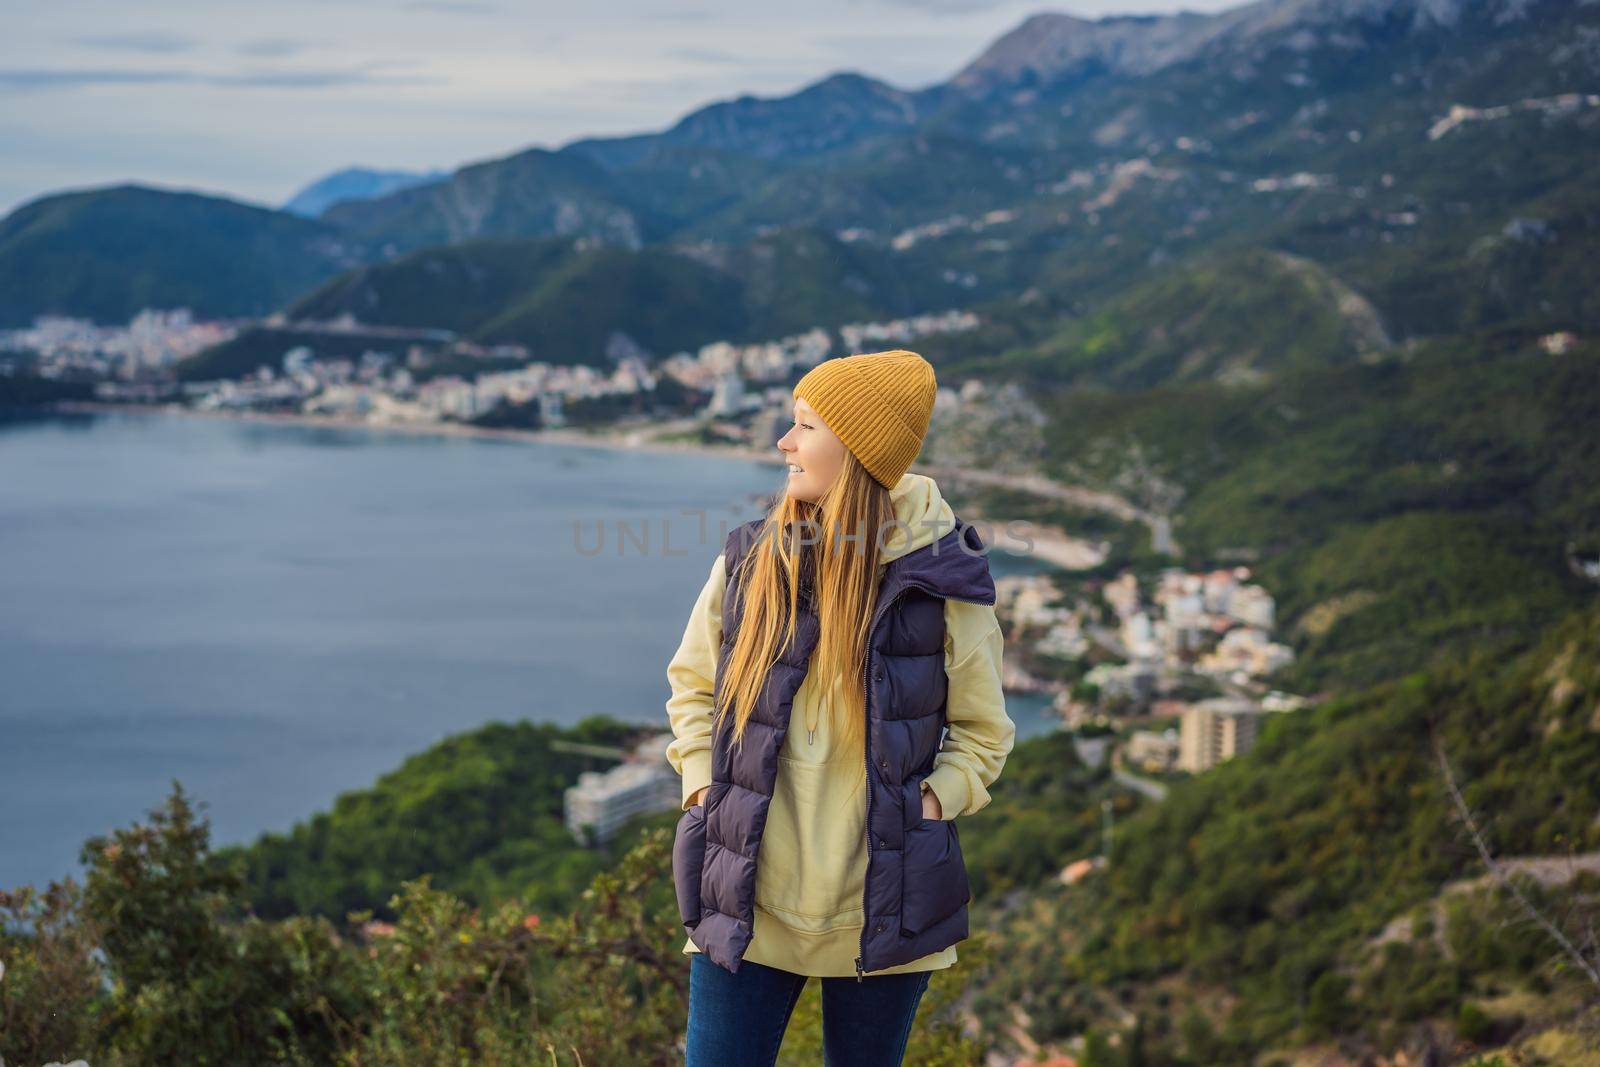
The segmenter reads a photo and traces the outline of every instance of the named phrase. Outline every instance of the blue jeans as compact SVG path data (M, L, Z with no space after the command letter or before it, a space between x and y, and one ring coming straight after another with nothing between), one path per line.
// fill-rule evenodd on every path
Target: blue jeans
M791 1013L809 977L745 960L733 975L697 952L691 955L690 989L685 1067L770 1067L776 1060ZM825 1064L829 1067L900 1067L921 996L929 984L930 970L879 975L822 978L822 1009Z

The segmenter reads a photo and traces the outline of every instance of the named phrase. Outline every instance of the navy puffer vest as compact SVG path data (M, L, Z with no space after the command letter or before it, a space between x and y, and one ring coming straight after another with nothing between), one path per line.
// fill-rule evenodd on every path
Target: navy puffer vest
M862 680L869 723L864 754L868 801L864 847L868 849L860 952L855 961L857 974L906 963L967 938L969 883L954 819L923 819L919 784L932 770L945 727L947 679L944 669L944 599L952 598L992 605L996 593L978 531L958 520L938 541L887 562L880 582ZM757 862L793 701L818 638L819 624L808 589L802 599L795 642L770 668L741 747L732 744L731 714L718 725L712 740L712 780L702 801L679 817L673 848L673 873L681 919L692 942L714 963L736 973L752 936ZM755 544L763 519L739 525L729 534L724 551L728 575L714 694L720 702L725 670L739 626L738 561Z

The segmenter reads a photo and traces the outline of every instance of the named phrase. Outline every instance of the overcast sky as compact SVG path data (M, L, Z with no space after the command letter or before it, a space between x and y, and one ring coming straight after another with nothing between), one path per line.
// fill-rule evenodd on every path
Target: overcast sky
M231 0L167 0L153 5L106 0L0 0L0 214L44 193L129 181L204 191L277 206L306 183L349 164L401 169L448 168L538 145L553 148L579 137L663 129L699 106L743 94L782 96L839 70L857 71L909 90L944 80L1026 16L1046 9L1083 15L1224 9L1240 0L1075 0L1063 6L1018 0L810 0L803 4L732 0L614 0L610 3L492 0L285 0L247 4Z

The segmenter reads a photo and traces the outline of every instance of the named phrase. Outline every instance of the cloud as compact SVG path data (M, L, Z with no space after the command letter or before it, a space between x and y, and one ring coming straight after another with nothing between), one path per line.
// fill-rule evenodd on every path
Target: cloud
M75 89L87 86L170 83L191 80L193 76L186 72L173 70L53 69L0 69L0 87L26 92L59 89Z
M890 49L897 49L903 53L929 52L937 54L955 42L965 43L969 38L963 34L864 33L853 34L827 34L811 36L808 42L825 54L866 55L880 55ZM879 73L870 73L877 80L886 80Z
M385 67L415 65L404 61L382 61L357 69L266 70L239 73L217 74L189 70L85 69L0 69L0 87L22 92L69 90L105 85L124 85L184 83L236 88L314 89L363 85L413 85L444 84L448 79L422 74L387 74L379 72Z
M485 15L499 13L499 5L472 0L412 0L404 5L404 10L461 15Z
M665 50L663 54L667 57L697 63L736 65L756 64L763 62L755 57L721 50L696 47L684 47Z
M890 6L907 7L933 15L965 15L985 12L1009 6L1004 1L988 0L885 0Z
M286 88L295 89L342 87L361 85L413 85L442 84L446 79L427 75L386 75L367 70L316 70L266 71L208 76L201 80L210 84L231 87Z
M67 39L72 43L95 48L146 53L167 54L191 50L198 44L194 39L182 35L157 32L128 32L104 34L83 35Z
M236 51L241 54L261 58L280 58L296 54L305 50L308 46L307 42L285 38L263 38L242 43L236 47Z
M694 23L701 23L724 17L725 12L701 8L684 8L682 9L666 9L638 12L633 17L640 19L663 22Z
M756 91L732 88L726 76L686 74L657 78L595 78L582 80L569 87L573 94L595 97L602 97L608 101L644 101L657 102L688 97L696 100L684 113L720 103L725 103L746 95L753 95L765 99L786 97L799 90L786 88ZM797 66L787 70L774 64L762 64L762 71L769 79L790 83L798 79L807 84L815 79L813 70Z

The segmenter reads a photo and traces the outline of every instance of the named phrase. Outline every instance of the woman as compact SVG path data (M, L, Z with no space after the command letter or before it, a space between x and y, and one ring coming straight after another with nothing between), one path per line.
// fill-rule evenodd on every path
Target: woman
M775 1061L792 1008L809 977L821 978L825 1053L828 1065L899 1065L930 972L956 963L956 942L967 937L968 881L954 820L983 808L1015 739L1001 689L1003 636L994 613L994 585L977 531L958 521L931 478L907 472L926 435L936 393L934 369L916 353L898 350L826 360L793 387L795 424L776 444L789 463L785 491L766 517L735 527L712 567L667 673L673 693L666 706L675 737L665 755L683 778L683 805L673 848L674 879L691 965L687 1067L766 1067Z

